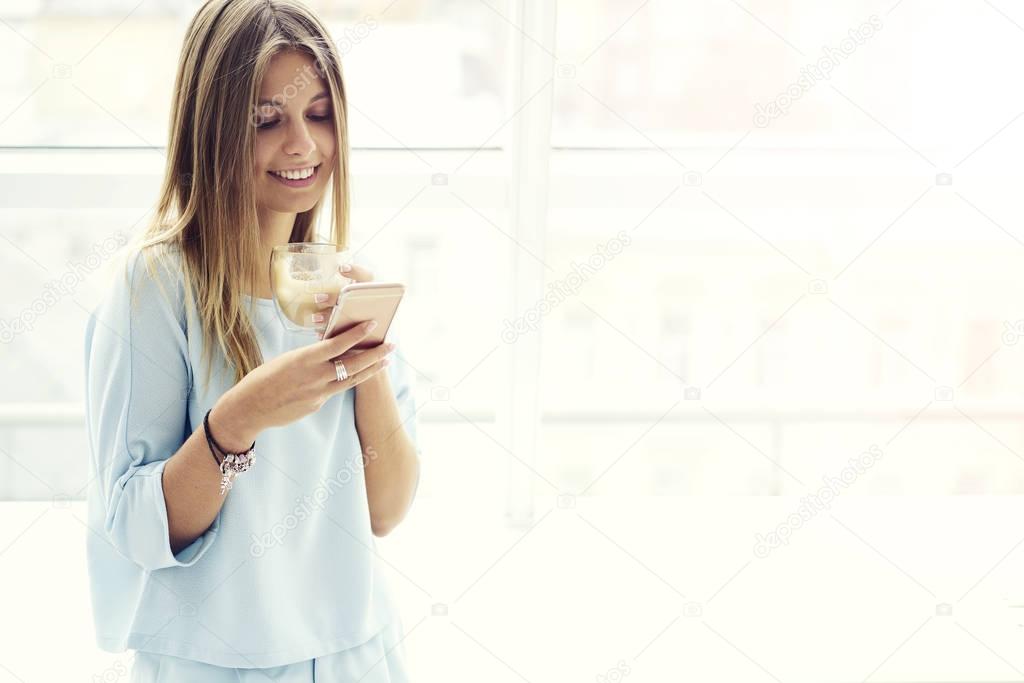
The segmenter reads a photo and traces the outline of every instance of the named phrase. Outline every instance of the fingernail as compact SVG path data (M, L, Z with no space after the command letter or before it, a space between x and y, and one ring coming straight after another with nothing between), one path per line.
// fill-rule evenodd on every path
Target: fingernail
M367 333L372 331L376 328L378 324L377 321L374 320L369 322L366 326Z
M312 318L313 322L323 322L324 318L324 315L320 313L314 313L313 315L312 313Z
M351 271L352 268L350 264L342 264L341 267L342 272L347 272Z
M387 367L390 363L390 358L386 358L381 361L381 367Z
M327 301L328 297L327 293L316 293L314 296L315 303L323 303Z
M391 352L396 348L394 343L386 343L385 346L386 352L390 353Z

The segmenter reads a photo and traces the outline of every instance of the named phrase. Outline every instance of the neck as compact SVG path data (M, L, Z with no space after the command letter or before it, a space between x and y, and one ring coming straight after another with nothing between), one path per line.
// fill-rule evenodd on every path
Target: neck
M260 278L258 282L260 289L257 293L258 298L271 298L271 290L268 270L273 247L288 244L293 229L296 217L296 213L283 213L261 208L258 213L260 232Z

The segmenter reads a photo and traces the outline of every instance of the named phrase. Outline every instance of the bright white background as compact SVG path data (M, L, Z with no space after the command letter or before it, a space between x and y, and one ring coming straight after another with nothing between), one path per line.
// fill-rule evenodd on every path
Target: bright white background
M408 658L419 681L955 681L1024 679L1024 505L1024 432L1021 427L1024 231L1019 154L1024 139L1024 10L1008 0L365 0L317 1L341 48L352 114L354 243L387 277L407 282L401 355L415 368L424 477L410 517L378 546L402 606ZM168 0L26 0L0 10L0 326L0 681L126 680L132 654L110 655L94 648L84 562L86 450L82 408L81 333L100 284L77 264L104 239L142 226L160 183L171 85L182 34L196 3ZM883 456L841 489L832 507L800 521L787 544L759 557L756 537L785 526L804 500L874 445ZM622 230L632 241L515 340L501 333ZM51 280L79 273L75 291L30 313ZM758 122L754 114L794 86L784 115ZM812 65L835 51L831 77L800 81ZM873 20L871 37L845 44L850 32ZM18 317L32 324L26 333L4 332Z

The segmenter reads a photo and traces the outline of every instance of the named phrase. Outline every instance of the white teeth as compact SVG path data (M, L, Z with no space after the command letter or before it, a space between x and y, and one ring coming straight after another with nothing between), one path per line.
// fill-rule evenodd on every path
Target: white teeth
M286 179L298 180L307 178L313 175L315 166L310 168L294 171L272 171L274 174Z

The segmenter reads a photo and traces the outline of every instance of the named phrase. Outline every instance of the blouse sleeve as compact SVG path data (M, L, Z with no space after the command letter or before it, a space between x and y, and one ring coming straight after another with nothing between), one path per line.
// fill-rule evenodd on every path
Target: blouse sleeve
M183 307L169 302L182 302L182 274L158 260L155 266L163 291L150 274L142 255L136 252L116 274L106 296L89 318L84 336L86 416L91 453L90 474L96 481L89 491L103 511L104 528L92 530L103 535L121 555L148 570L195 564L208 550L219 532L220 512L211 526L191 544L174 555L171 550L162 476L166 461L185 443L188 420L187 409L192 377Z
M391 361L386 369L395 395L401 422L415 449L418 458L422 454L418 438L418 408L416 404L415 371L402 357L406 350L402 346L403 337L395 328L388 330L387 341L397 344L394 352L388 356ZM413 495L415 499L420 479L418 475Z
M395 395L401 421L419 457L422 453L418 438L418 409L416 402L415 370L403 359L405 351L402 340L405 336L401 330L402 307L409 304L404 303L400 306L396 321L390 326L385 340L396 344L396 352L389 355L391 361L387 368L392 389ZM367 254L361 254L354 262L369 269L377 281L387 280L386 275L383 279L376 260ZM414 489L413 500L418 492L421 470Z

